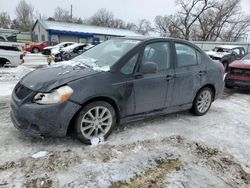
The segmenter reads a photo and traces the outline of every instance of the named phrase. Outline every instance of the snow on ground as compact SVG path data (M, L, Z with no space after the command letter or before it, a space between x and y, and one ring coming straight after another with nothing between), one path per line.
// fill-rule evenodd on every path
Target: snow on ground
M40 54L33 54L29 53L25 55L24 58L24 63L23 65L27 67L36 68L40 67L45 66L48 64L47 61L47 56Z
M1 128L0 135L0 187L110 187L114 188L123 187L228 187L250 187L250 121L249 117L250 91L226 90L222 99L216 101L207 115L200 117L196 117L187 112L176 113L121 126L116 129L107 141L91 146L87 146L70 137L60 138L47 138L43 140L26 136L14 128L9 117L9 103L11 90L20 77L33 69L24 65L17 68L0 69L1 76L0 81L0 124Z

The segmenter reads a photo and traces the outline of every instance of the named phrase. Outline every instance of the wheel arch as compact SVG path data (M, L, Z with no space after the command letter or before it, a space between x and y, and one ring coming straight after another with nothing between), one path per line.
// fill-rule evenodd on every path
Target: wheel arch
M10 60L4 57L0 57L0 64L1 64L3 65L6 64L7 62L10 62ZM3 64L2 64L3 63Z
M99 101L103 101L109 103L114 109L115 110L117 123L119 123L120 117L120 108L117 102L113 99L109 97L103 96L97 96L92 98L91 98L87 100L81 104L81 108L76 112L70 122L67 130L67 134L71 133L73 132L74 124L75 121L78 115L83 108L84 107L89 104L93 102Z
M193 103L197 95L203 88L207 87L211 89L213 93L213 101L214 101L216 93L216 89L214 85L210 83L208 83L204 85L196 92L195 98L194 96Z

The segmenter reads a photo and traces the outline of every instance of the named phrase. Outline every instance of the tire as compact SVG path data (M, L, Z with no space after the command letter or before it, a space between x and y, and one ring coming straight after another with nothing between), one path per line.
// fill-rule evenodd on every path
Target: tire
M193 105L191 109L191 111L194 115L198 116L202 116L206 114L209 110L211 106L213 99L214 94L212 90L208 87L204 87L198 92L193 103Z
M234 87L230 85L229 86L226 82L225 84L225 87L228 89L233 89Z
M89 104L84 107L80 112L77 117L74 125L74 129L76 134L76 137L82 142L86 144L91 144L91 139L96 138L102 139L107 139L107 138L110 134L114 128L116 124L116 114L114 108L109 103L102 101L98 101ZM96 114L97 110L98 108L98 114L97 112Z
M33 51L31 52L36 54L40 52L40 49L38 48L34 48L31 50Z
M4 65L9 61L7 59L1 58L0 59L0 67L4 67Z

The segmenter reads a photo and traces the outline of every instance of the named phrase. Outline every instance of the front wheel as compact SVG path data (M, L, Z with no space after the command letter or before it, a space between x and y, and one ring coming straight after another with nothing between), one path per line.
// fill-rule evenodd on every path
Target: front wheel
M98 101L89 104L84 107L80 112L76 120L75 125L75 130L77 138L81 141L86 144L91 144L91 140L96 138L101 139L105 139L109 136L113 129L116 124L116 116L114 108L109 103L102 101Z
M207 113L211 106L213 99L213 94L212 90L208 87L204 87L206 88L201 89L198 93L193 103L193 105L191 111L194 115L201 116L205 115Z

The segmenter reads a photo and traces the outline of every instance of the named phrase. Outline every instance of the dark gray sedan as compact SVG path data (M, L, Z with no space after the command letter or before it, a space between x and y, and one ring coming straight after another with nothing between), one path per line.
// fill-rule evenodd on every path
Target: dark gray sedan
M223 78L224 70L222 65L213 61L198 47L186 41L167 38L119 38L107 41L85 52L71 61L56 64L50 67L34 71L22 78L13 91L11 103L11 119L16 128L25 133L37 136L65 136L68 132L73 130L78 138L83 142L89 144L93 138L107 138L115 126L119 123L125 123L153 116L186 110L190 110L194 114L200 116L206 114L214 100L222 94L224 86Z

